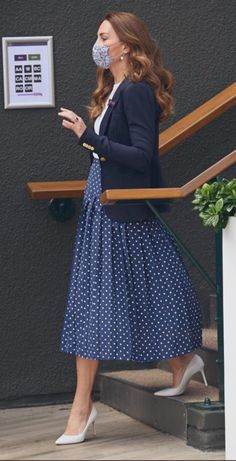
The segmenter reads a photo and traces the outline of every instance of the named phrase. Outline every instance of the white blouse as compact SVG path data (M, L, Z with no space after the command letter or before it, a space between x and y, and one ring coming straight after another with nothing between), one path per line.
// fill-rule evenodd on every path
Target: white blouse
M108 96L103 111L98 116L95 120L94 125L94 130L96 134L99 134L99 131L101 123L102 120L108 107L108 102L113 96L117 88L123 80L119 81L121 82L115 83L114 82L113 86L112 90ZM93 152L93 157L98 158L100 157L95 153L97 152Z

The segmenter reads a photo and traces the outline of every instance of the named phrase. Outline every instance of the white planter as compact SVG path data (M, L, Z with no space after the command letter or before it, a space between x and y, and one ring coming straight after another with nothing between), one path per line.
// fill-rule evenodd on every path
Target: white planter
M230 216L227 225L222 231L223 286L223 305L224 313L223 317L224 327L224 353L225 407L225 442L226 460L236 460L236 431L235 427L236 413L236 216Z

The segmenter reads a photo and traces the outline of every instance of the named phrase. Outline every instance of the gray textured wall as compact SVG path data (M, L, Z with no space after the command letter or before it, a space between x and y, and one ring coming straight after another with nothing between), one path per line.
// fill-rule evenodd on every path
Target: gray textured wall
M14 399L26 396L46 395L73 391L75 383L74 359L59 352L59 345L76 224L80 212L81 200L76 200L76 214L72 220L62 223L54 221L49 215L47 201L31 201L25 186L27 181L65 180L87 178L89 166L88 153L78 146L75 136L62 127L57 113L61 105L74 110L87 120L86 110L82 107L89 102L89 95L95 85L95 65L92 60L91 49L100 23L107 12L114 9L134 12L142 17L148 25L152 34L158 39L165 66L173 72L177 82L175 89L176 113L171 119L160 126L161 131L234 82L235 56L233 57L235 1L220 1L154 0L124 1L70 0L65 2L53 0L12 1L0 0L0 24L1 36L54 35L54 47L56 108L4 110L2 71L0 77L2 96L0 110L1 136L0 170L1 174L1 289L0 400ZM163 172L170 186L181 185L234 149L233 118L235 111L231 109L217 120L180 145L162 160ZM214 278L215 272L213 231L202 226L195 211L192 210L191 198L178 203L167 220ZM208 295L212 291L193 267L186 261L202 301L203 309L207 309ZM229 178L235 176L235 170L231 169L224 176Z

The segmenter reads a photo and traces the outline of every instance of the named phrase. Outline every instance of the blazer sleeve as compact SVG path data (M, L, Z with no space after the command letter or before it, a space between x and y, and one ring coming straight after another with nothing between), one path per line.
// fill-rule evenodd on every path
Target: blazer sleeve
M156 135L156 124L157 106L153 91L149 84L141 82L134 82L126 88L121 96L123 99L123 104L125 115L127 119L129 129L129 133L132 145L127 145L112 141L106 136L97 134L89 127L87 127L78 141L79 145L88 144L88 148L93 146L97 154L127 167L143 172L150 164L154 148L157 142Z

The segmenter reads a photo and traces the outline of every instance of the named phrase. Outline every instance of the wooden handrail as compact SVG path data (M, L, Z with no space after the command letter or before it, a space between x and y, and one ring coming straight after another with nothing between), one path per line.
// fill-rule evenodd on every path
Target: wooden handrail
M228 87L200 106L189 114L161 133L159 137L159 154L163 155L204 126L209 123L234 105L236 100L236 82ZM101 203L111 204L118 200L130 199L134 198L157 198L162 197L166 198L170 197L174 198L186 196L206 181L212 179L208 175L210 171L214 171L211 177L213 177L231 166L235 161L230 162L234 156L235 150L233 152L221 160L181 187L176 188L142 189L117 189L107 190L102 193L100 197ZM32 199L70 198L77 197L83 197L85 187L88 180L73 180L70 181L27 182L26 186L30 194ZM220 170L216 172L214 168L222 167L225 163L222 164L223 160L230 163Z
M100 196L100 200L101 204L112 204L120 200L167 198L184 198L190 194L203 184L218 175L236 163L236 149L208 168L181 187L167 188L151 188L129 189L110 189L103 192ZM35 199L44 199L74 197L83 197L86 180L81 180L79 181L72 181L38 182L28 182L27 186L32 198Z
M74 180L70 181L63 181L41 182L27 182L26 186L30 194L32 199L41 199L62 198L83 197L84 193L84 190L86 186L87 180Z
M200 174L195 177L184 185L180 187L168 188L155 188L133 189L112 189L104 191L100 196L100 200L101 204L105 205L110 205L120 200L145 199L168 198L183 198L189 195L199 187L236 163L236 150L234 150Z
M236 83L234 83L223 90L193 111L159 134L159 154L162 156L168 152L181 142L191 136L201 128L208 124L230 108L236 104Z

